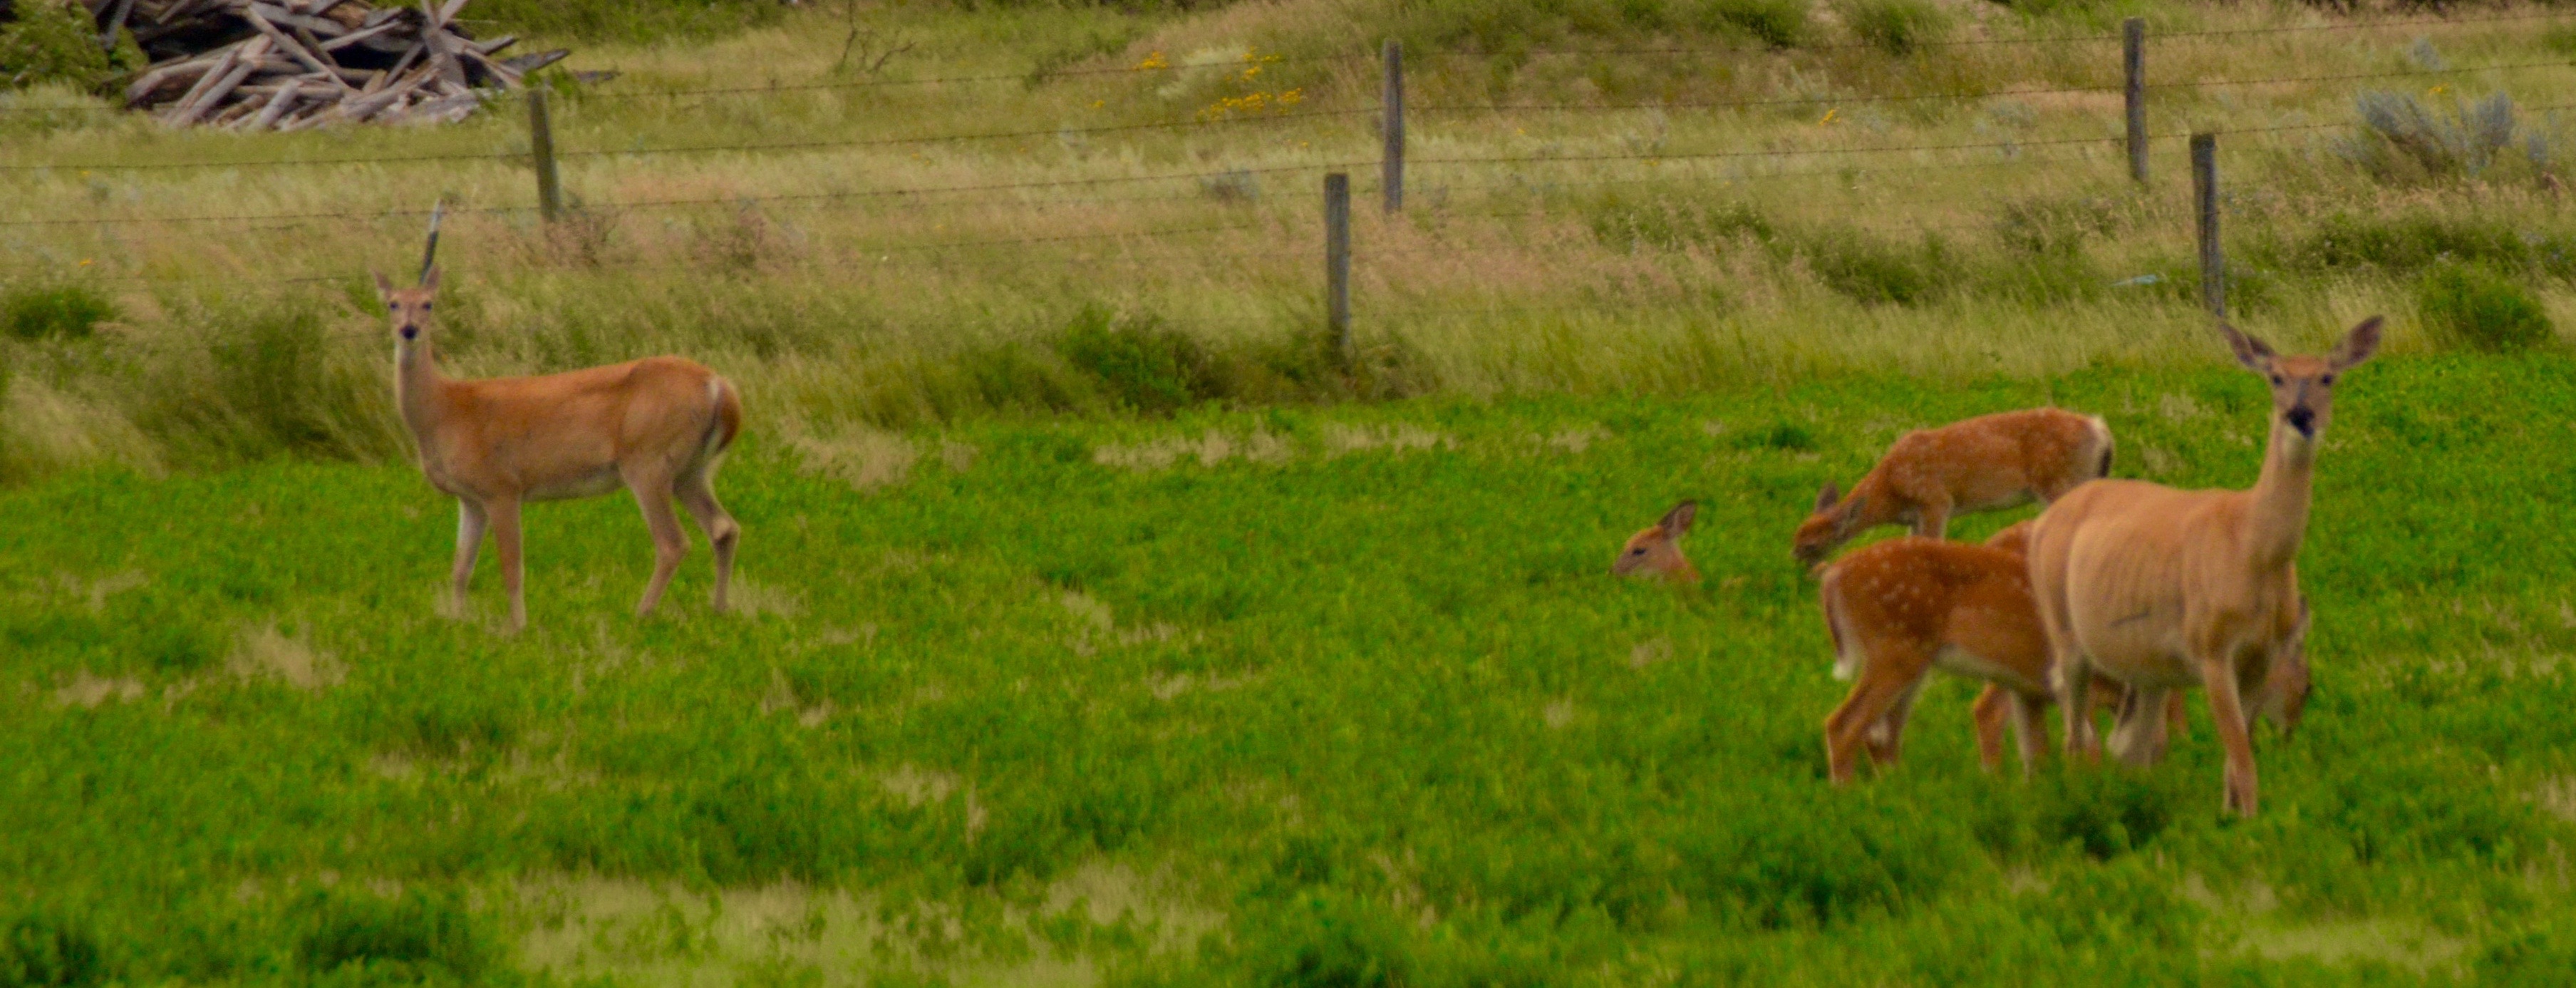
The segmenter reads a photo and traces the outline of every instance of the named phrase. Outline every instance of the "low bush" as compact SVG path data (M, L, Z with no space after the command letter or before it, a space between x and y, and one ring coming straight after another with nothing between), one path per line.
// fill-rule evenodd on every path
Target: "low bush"
M0 5L14 13L15 20L0 21L0 88L22 87L52 82L92 90L129 67L140 64L140 55L129 42L115 51L103 51L85 8L71 0L21 0L13 5Z
M0 988L64 988L101 983L107 979L107 964L97 936L86 924L58 915L31 913L16 917L0 927Z
M96 325L117 318L118 314L112 302L95 290L79 285L30 285L12 287L0 293L0 334L23 340L62 339L84 339L92 335Z
M1946 250L1939 240L1929 237L1919 246L1907 247L1855 229L1828 229L1799 239L1794 249L1827 288L1867 305L1917 305L1933 300L1944 286L1937 273L1944 268Z
M1937 42L1946 36L1950 26L1948 14L1927 0L1849 0L1841 8L1843 20L1855 37L1891 56L1910 55L1926 43Z
M1805 43L1810 34L1809 5L1803 0L1700 0L1691 11L1693 20L1704 30L1744 35L1773 48L1793 48Z
M2293 240L2257 245L2252 254L2258 264L2307 273L2373 273L2410 274L2450 262L2479 265L2494 270L2520 270L2560 278L2576 277L2576 235L2524 230L2502 220L2473 217L2422 215L2386 217L2340 213L2323 219L2311 230Z
M295 947L296 966L313 975L325 976L342 983L474 983L488 975L500 973L500 951L454 893L433 894L415 888L393 897L344 891L313 892L302 905L306 926Z
M1077 314L1058 338L1055 346L1068 362L1101 380L1113 403L1122 409L1150 414L1166 414L1192 404L1225 397L1209 351L1187 335L1170 328L1151 315L1120 318L1104 308L1092 306Z
M2416 288L2419 317L2427 330L2448 344L2489 351L2515 351L2543 345L2555 338L2555 327L2538 300L2513 279L2477 265L2446 264L2427 273Z

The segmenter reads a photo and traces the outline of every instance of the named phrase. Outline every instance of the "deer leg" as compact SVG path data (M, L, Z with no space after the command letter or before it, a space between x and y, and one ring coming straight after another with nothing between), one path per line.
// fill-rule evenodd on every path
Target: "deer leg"
M687 552L687 541L672 505L675 489L669 482L641 476L629 476L628 483L650 529L656 552L654 572L636 610L638 618L651 615Z
M2226 792L2225 805L2228 810L2249 818L2255 815L2257 807L2256 770L2244 708L2240 701L2236 670L2224 657L2215 655L2200 660L2200 671L2226 761L2224 780Z
M1899 700L1921 676L1919 668L1913 675L1888 676L1874 653L1870 667L1865 667L1847 698L1825 721L1829 777L1835 785L1848 783L1853 773L1853 767L1871 732L1884 728L1883 718L1890 706Z
M2114 756L2131 765L2142 767L2151 766L2162 757L2166 741L2164 712L2170 692L2166 689L2130 686L2118 709L2108 746Z
M1898 695L1869 734L1869 750L1874 762L1883 767L1892 767L1899 758L1903 731L1915 699L1919 694L1922 680L1918 679Z
M2070 757L2098 758L2098 748L2090 712L2092 670L2075 638L2069 611L2063 592L2066 564L2062 556L2035 553L2030 561L2035 602L2050 651L2050 684L2058 702L2065 735L2063 744Z
M514 631L525 628L526 618L523 591L523 568L521 534L521 504L515 498L497 498L484 505L496 545L509 602L511 627Z
M709 540L715 562L715 580L712 599L714 612L723 613L728 610L728 591L740 526L720 505L713 490L709 466L702 466L684 473L677 486L678 496Z
M1947 501L1927 501L1917 509L1913 534L1919 537L1941 539L1946 537L1946 528L1953 506Z
M489 525L487 512L482 505L468 498L458 497L459 517L456 553L451 576L451 599L457 615L461 617L467 606L470 579L479 550Z
M2022 760L2024 779L2028 780L2034 776L2037 763L2045 757L2044 709L2046 698L2040 695L2028 695L2015 692L2007 694L2016 744Z
M1997 685L1989 683L1980 691L1972 709L1980 762L1983 769L1991 773L2001 770L2003 759L2003 738L2008 721L2016 715L2009 693ZM2025 745L2021 752L2026 762L2029 757L2029 750Z

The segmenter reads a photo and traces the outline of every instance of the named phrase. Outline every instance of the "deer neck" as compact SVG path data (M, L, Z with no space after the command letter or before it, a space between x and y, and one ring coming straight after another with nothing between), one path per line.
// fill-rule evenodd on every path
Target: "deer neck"
M433 345L424 333L423 338L397 344L397 366L396 389L399 408L405 421L419 442L425 444L431 441L436 423L443 409L441 402L445 378L438 370Z
M2242 543L2249 550L2250 562L2259 569L2283 568L2291 564L2299 551L2310 506L2317 439L2302 437L2276 419L2272 427L2260 477L2251 492Z

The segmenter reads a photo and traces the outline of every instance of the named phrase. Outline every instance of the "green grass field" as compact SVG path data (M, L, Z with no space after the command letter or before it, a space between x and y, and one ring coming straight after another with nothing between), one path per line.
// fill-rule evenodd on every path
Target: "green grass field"
M2050 767L2029 783L1976 769L1962 683L1944 680L1924 701L1899 771L1840 792L1824 784L1819 723L1840 697L1809 583L1788 560L1789 534L1821 480L1851 480L1900 429L2047 401L2107 415L2120 439L2119 474L2189 485L2250 484L2264 412L2259 381L2216 360L2192 368L1939 383L1877 375L1655 400L1562 398L1189 412L1169 420L1001 420L842 445L790 444L756 422L719 486L746 529L737 616L710 615L702 544L657 619L628 616L650 564L643 526L623 497L553 505L530 514L530 628L507 637L488 568L468 615L438 615L454 510L407 468L285 461L169 479L91 470L0 493L0 982L826 984L1483 984L2562 983L2576 964L2567 853L2576 809L2576 544L2560 538L2576 456L2576 362L2563 357L2392 356L2351 375L2324 456L2304 564L2318 691L2298 736L2261 736L2263 816L2221 820L2218 751L2203 709L2168 763L2148 772ZM1613 581L1605 571L1619 540L1685 495L1704 504L1690 548L1708 583L1694 592ZM1974 537L2019 515L1972 518Z

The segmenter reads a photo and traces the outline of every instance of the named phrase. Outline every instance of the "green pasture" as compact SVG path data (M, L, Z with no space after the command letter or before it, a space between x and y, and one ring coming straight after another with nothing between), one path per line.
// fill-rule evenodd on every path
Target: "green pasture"
M2196 368L1964 382L1863 375L1728 393L1185 411L1172 418L994 418L944 431L788 442L756 419L718 486L746 528L735 616L709 614L702 542L656 619L629 616L652 557L641 520L623 496L539 507L529 515L530 628L510 637L488 558L468 614L439 614L454 511L409 468L274 460L201 476L75 471L0 496L0 983L1233 984L2562 984L2576 965L2568 838L2576 804L2576 544L2561 534L2576 500L2576 359L2395 355L2350 376L2324 454L2304 562L2318 690L2300 734L2261 734L2262 817L2221 820L2218 753L2203 709L2167 764L2148 772L2050 766L2031 782L1976 769L1962 683L1943 681L1923 703L1899 771L1841 792L1825 785L1819 726L1842 692L1788 536L1822 480L1851 481L1901 429L2046 401L2107 415L2120 441L2115 473L2193 486L2252 482L2266 407L2258 381L2215 360ZM1689 547L1708 584L1685 592L1609 578L1618 541L1683 496L1703 503ZM1971 538L2026 512L1969 519Z

